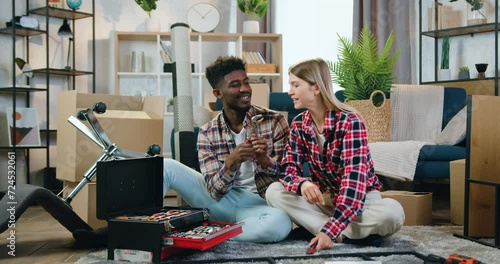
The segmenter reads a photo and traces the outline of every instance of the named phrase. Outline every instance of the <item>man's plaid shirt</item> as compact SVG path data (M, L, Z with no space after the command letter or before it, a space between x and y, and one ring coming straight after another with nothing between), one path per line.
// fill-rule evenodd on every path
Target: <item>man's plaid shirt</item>
M225 119L223 112L200 128L197 146L201 172L205 179L208 191L213 198L218 200L231 190L235 179L236 171L231 171L226 167L225 162L229 155L236 147L234 140L231 134L230 128ZM259 195L264 198L267 187L273 182L278 181L278 175L281 170L279 162L283 156L286 144L288 142L289 128L287 120L278 112L253 105L247 113L243 123L243 129L249 129L251 118L257 114L262 114L263 118L256 133L261 137L268 140L268 148L267 155L271 157L269 165L264 169L253 160L252 165L255 172L255 182Z

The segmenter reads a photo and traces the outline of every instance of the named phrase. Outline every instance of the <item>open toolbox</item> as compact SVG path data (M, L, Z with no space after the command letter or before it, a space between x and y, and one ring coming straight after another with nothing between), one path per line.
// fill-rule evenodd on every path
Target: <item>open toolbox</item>
M205 250L242 233L242 223L231 223L211 222L207 209L184 207L163 207L163 157L147 157L97 162L97 218L108 221L108 259L127 260L122 253L142 252L142 260L157 263L181 250L188 248L192 249Z

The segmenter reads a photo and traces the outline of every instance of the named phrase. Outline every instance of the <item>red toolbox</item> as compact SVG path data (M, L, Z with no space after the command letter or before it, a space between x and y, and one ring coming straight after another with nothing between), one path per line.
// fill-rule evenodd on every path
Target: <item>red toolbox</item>
M187 248L205 250L241 233L243 223L225 223L211 222L208 211L204 209L185 207L163 207L163 157L147 157L145 158L127 159L97 162L97 218L108 221L108 259L115 260L115 253L123 253L127 251L151 253L149 259L143 260L157 263L183 249Z

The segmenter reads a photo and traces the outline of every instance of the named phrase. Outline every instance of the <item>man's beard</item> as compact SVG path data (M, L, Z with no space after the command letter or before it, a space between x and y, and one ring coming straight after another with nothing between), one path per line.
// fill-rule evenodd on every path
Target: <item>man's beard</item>
M235 111L240 112L246 113L251 107L252 106L244 107L240 107L236 105L229 105L229 108Z

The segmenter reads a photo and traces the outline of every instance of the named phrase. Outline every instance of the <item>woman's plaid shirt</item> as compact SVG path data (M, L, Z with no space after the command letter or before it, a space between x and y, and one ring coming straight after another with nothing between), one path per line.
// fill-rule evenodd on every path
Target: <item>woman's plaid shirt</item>
M304 161L308 161L313 182L317 185L323 193L329 192L335 208L333 214L322 230L333 239L337 237L356 216L363 210L365 194L372 190L377 190L381 189L381 184L374 172L373 162L369 151L366 128L360 116L356 113L327 110L323 130L325 141L323 148L323 153L319 153L317 133L313 126L312 115L307 111L303 112L294 119L291 126L290 138L282 164L283 170L281 180L287 190L300 194L300 185L304 180L302 170Z

